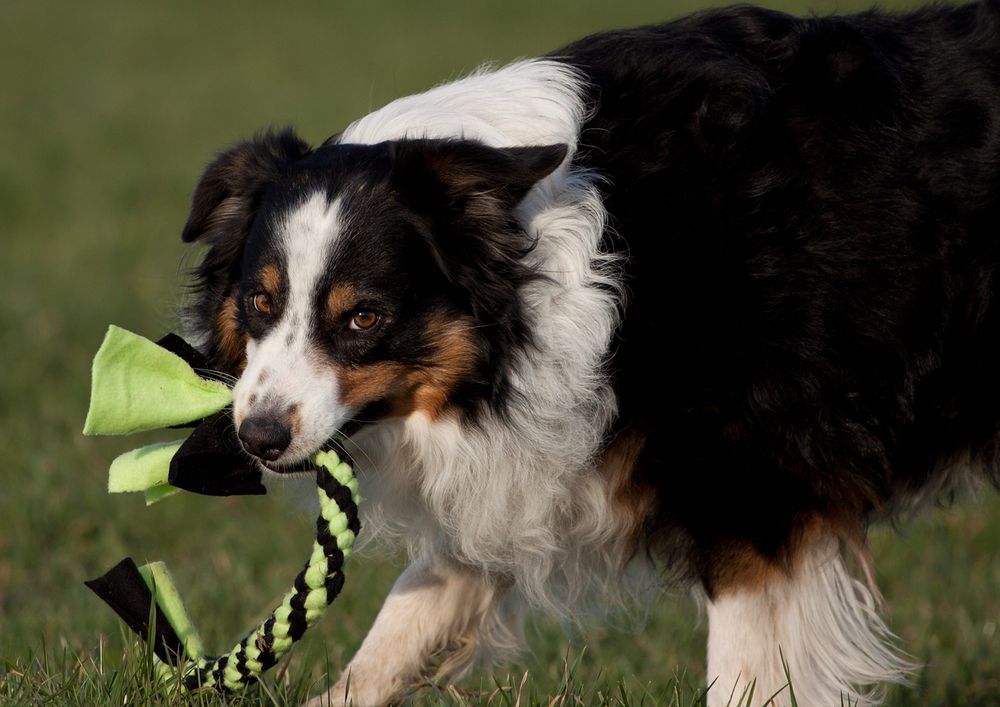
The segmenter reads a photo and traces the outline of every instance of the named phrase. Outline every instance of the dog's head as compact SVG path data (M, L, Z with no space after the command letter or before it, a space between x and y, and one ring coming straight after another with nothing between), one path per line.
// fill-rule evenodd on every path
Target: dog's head
M195 295L186 312L188 324L215 366L236 376L234 412L238 433L246 449L277 469L306 459L346 425L421 411L431 417L503 399L508 359L530 343L530 330L518 290L536 274L522 263L531 243L512 213L534 184L554 171L565 160L565 145L497 149L463 140L404 140L371 145L329 143L313 150L289 131L264 136L231 147L208 166L196 189L183 240L204 242L209 248L195 272Z

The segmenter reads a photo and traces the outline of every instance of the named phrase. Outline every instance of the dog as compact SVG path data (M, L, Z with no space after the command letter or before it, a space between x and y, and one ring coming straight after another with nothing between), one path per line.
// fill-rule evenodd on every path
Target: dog
M313 149L290 130L268 132L226 149L204 170L182 238L206 245L183 316L188 334L220 370L236 375L234 421L243 447L271 472L291 473L340 432L361 476L366 535L403 544L413 556L339 683L315 704L383 705L398 700L437 662L437 679L455 679L479 656L503 657L519 648L524 611L531 606L567 618L596 599L620 600L654 577L697 586L707 606L709 705L747 694L787 704L787 666L799 705L878 704L886 683L905 681L911 666L880 617L866 529L975 481L1000 481L1000 302L1000 2L913 11L802 19L749 6L710 11L661 25L593 35L543 57L488 69L386 105Z

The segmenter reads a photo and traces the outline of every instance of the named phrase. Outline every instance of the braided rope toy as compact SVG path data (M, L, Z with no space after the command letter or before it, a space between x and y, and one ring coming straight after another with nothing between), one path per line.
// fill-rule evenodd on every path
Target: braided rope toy
M91 401L84 434L122 434L168 426L196 426L188 440L152 445L122 455L112 463L109 473L109 492L144 491L148 505L183 489L214 495L264 492L258 467L241 454L225 409L232 400L228 386L195 369L206 367L199 353L173 334L155 343L114 326L110 328L94 361ZM179 682L185 691L209 687L221 692L237 691L257 681L263 672L277 663L308 628L316 623L344 586L343 564L349 556L360 527L357 509L359 488L351 467L332 450L318 452L310 460L315 468L320 509L310 558L274 611L226 654L209 658L168 571L161 561L139 567L128 557L105 574L85 584L113 608L132 630L145 638L152 635L158 674L163 681Z

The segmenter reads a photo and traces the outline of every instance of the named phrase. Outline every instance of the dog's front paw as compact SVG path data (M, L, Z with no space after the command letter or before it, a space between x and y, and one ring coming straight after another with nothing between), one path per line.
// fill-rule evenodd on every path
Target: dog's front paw
M309 700L304 707L381 707L400 702L413 686L409 683L388 675L371 675L359 674L352 671L350 674L345 673L336 684L325 693Z

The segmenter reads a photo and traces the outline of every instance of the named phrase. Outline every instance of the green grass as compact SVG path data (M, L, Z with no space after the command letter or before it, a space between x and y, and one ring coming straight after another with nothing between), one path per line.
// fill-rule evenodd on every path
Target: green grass
M112 704L156 701L142 652L82 584L126 555L168 561L209 646L223 648L270 608L306 556L311 520L286 504L267 498L214 499L184 496L145 510L139 497L109 497L104 491L107 464L116 453L144 441L82 438L90 358L110 322L153 336L171 329L183 282L182 260L191 256L178 240L191 189L205 161L221 146L267 125L297 124L305 138L317 142L374 106L470 70L486 58L501 60L543 52L589 31L658 20L699 6L692 2L461 2L273 3L176 1L170 3L78 2L0 2L0 243L0 459L0 703ZM913 654L926 665L914 690L892 692L891 704L996 705L1000 679L1000 503L993 493L905 526L899 536L879 530L874 539L880 581L891 606L890 622ZM619 631L600 621L567 639L560 628L540 617L531 629L534 653L507 673L475 674L461 686L470 693L424 691L419 701L519 704L693 704L703 677L705 626L685 593L664 593L641 631ZM367 556L351 565L346 590L314 635L304 639L284 674L247 698L247 704L294 704L309 688L323 684L324 668L340 669L358 645L400 565L398 560ZM193 538L200 544L197 555L186 549ZM805 10L800 2L774 6Z

